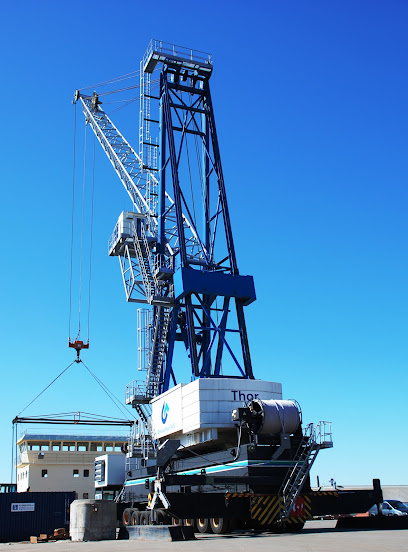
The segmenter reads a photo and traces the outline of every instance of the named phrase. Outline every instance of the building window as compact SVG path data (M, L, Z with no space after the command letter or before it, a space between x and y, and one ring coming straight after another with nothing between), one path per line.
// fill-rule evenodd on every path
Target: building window
M47 478L48 476L48 470L46 469L42 469L41 476L43 478Z
M61 449L61 442L53 442L52 445L52 450L55 451L60 451Z
M75 478L79 477L79 471L78 469L74 469L73 472L73 477L77 477Z
M120 443L115 443L114 450L114 451L119 452L121 451L121 448L122 444Z
M103 450L102 443L95 442L90 444L90 450L93 451L101 451Z
M83 452L88 451L88 443L78 443L77 446L77 450Z
M28 442L28 449L34 451L42 451L40 450L48 451L49 449L49 443L47 442Z
M105 447L105 451L113 451L113 444L111 443L106 443L104 449Z
M63 442L63 451L75 451L75 443L73 442Z
M83 499L88 499L89 498L89 494L86 492L84 493L83 494Z
M89 477L89 469L84 469L83 474L84 477Z

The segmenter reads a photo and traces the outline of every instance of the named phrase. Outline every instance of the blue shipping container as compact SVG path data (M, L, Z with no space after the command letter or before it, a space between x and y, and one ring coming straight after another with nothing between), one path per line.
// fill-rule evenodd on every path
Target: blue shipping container
M38 536L42 534L53 535L54 529L61 528L65 528L68 533L69 529L69 515L70 505L75 499L75 492L28 492L26 493L0 493L0 542L11 542L28 541L31 536Z

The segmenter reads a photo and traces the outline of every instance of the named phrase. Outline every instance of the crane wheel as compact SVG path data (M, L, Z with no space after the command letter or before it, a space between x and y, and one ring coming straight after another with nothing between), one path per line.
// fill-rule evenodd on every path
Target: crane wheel
M193 530L196 531L196 520L193 518L185 518L183 521L183 525L189 527L193 527Z
M184 525L183 520L184 519L180 518L173 517L172 520L172 525L175 526L182 526Z
M150 525L151 518L150 513L149 511L144 511L140 513L140 525Z
M154 511L155 513L155 524L158 525L171 525L172 523L172 519L170 515L166 512L162 510L158 509Z
M210 533L212 532L211 525L208 518L197 518L196 522L197 528L197 530L201 533Z
M140 513L136 508L132 513L130 523L130 525L134 526L136 525L140 525Z
M210 523L211 529L214 534L224 534L229 533L230 525L229 519L221 518L210 518Z
M124 526L132 525L131 524L131 518L134 511L134 509L132 508L125 508L122 515L122 521Z

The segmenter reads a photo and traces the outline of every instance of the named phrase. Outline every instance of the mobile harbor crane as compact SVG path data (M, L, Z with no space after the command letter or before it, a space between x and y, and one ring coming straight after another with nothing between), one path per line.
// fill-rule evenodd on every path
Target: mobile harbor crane
M126 388L126 402L136 409L140 419L128 443L124 470L118 480L117 469L107 455L96 460L94 485L100 490L122 487L117 499L127 505L123 517L125 524L167 523L170 518L190 521L200 531L224 532L240 524L250 527L300 529L310 515L325 511L321 495L311 492L309 473L319 450L332 446L330 423L320 422L302 427L301 410L295 401L283 400L281 383L254 380L243 309L256 299L253 277L239 274L229 213L210 89L210 80L213 68L211 55L152 40L141 63L140 76L140 119L138 151L132 148L102 108L98 94L86 95L76 90L75 102L80 102L87 122L97 137L132 201L132 210L121 213L109 242L109 255L118 256L127 300L146 305L138 311L139 368L147 371L144 381L132 381ZM191 370L191 383L177 383L178 365L187 362ZM375 502L372 493L366 500L367 508ZM158 93L153 90L155 79L159 80Z

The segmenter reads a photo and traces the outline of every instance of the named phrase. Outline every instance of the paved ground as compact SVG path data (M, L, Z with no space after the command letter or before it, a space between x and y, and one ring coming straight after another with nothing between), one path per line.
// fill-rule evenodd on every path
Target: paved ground
M28 551L33 552L128 552L136 550L154 552L163 552L169 550L175 552L224 552L229 549L238 552L300 552L366 552L382 552L389 550L396 552L406 552L408 548L408 530L376 530L358 531L334 530L335 521L314 521L307 523L303 531L299 534L281 534L253 533L239 534L235 533L223 536L207 535L199 535L195 541L176 542L128 541L77 542L65 541L32 545L20 543L0 544L0 552L5 552L5 547L12 552Z

